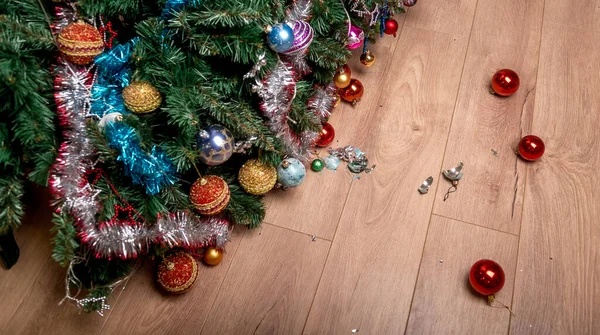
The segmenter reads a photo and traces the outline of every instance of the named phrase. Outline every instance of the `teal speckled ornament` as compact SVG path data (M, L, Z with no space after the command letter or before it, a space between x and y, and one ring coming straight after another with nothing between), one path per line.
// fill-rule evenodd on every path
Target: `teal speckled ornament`
M287 188L295 187L301 184L306 176L306 170L303 164L298 160L294 158L287 158L282 161L279 165L277 169L278 182L284 187Z
M311 168L313 171L318 172L322 171L325 165L325 163L320 159L316 159L312 161Z

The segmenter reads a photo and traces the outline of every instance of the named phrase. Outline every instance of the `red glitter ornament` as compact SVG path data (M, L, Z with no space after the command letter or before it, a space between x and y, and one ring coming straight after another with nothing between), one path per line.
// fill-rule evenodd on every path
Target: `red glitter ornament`
M519 143L518 148L518 154L524 159L528 161L534 161L542 157L545 151L545 145L541 138L533 135L527 135L522 138Z
M104 49L104 42L101 34L96 28L82 21L77 21L77 22L70 24L61 31L57 39L59 49L65 59L70 62L75 64L84 65L90 64L97 55L101 54Z
M198 266L196 260L189 254L182 252L178 252L165 257L158 267L157 274L157 282L168 292L174 294L181 294L187 292L192 287L198 276Z
M395 37L399 27L397 21L393 19L389 19L385 22L385 26L384 33L388 35L392 35Z
M351 79L350 84L346 87L339 90L339 94L343 100L350 102L355 105L361 98L364 92L364 88L361 82L357 79Z
M490 93L499 95L507 97L513 95L518 89L520 85L520 80L518 74L512 70L508 69L502 69L495 73L492 79L490 89Z
M316 142L316 146L321 147L325 147L332 143L334 139L335 135L335 131L333 127L327 122L323 123L323 124L319 139Z
M200 213L206 215L215 215L223 211L227 206L230 200L230 191L227 183L221 178L217 176L209 175L198 179L191 187L189 197L191 202Z
M489 296L498 292L503 288L505 281L505 275L501 266L497 263L491 260L483 259L476 262L471 268L469 276L469 281L474 290L483 295Z

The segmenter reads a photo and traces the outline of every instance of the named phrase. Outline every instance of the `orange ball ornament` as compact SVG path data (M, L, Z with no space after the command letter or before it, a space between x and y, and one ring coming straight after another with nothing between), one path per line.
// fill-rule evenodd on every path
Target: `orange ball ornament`
M77 21L66 26L60 33L57 39L59 50L65 59L72 63L80 65L86 65L92 63L95 57L102 53L104 49L104 44L103 39L99 31L93 26L82 21Z
M511 96L519 89L520 83L520 79L518 75L515 71L508 69L502 69L495 73L492 79L490 87L490 93L505 97Z
M222 260L223 258L223 254L222 250L212 247L208 247L210 248L207 248L203 255L203 259L204 263L211 266L215 266L219 264Z
M339 93L342 99L348 102L350 102L354 105L360 100L364 92L364 88L361 82L357 79L352 79L349 85L345 88L339 89Z
M157 271L157 280L163 289L172 294L181 294L187 292L195 282L198 276L198 266L196 260L189 254L182 252L167 255L159 265Z
M217 176L211 175L197 179L191 187L189 197L191 202L198 211L200 213L204 215L216 215L223 211L229 203L230 199L230 191L227 183L221 178Z

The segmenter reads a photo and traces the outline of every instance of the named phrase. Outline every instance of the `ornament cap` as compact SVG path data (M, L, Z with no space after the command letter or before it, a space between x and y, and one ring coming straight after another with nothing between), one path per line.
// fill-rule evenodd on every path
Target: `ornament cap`
M199 132L199 137L200 137L205 140L210 138L210 134L207 130L203 129Z
M290 164L291 163L287 160L284 160L282 163L282 167L285 169L289 168Z

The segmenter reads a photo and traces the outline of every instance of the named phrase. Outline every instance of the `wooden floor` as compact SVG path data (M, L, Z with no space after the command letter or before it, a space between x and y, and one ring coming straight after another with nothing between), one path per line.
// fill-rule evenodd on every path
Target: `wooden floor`
M399 18L398 38L387 37L372 47L378 62L368 69L353 61L353 75L364 83L367 91L359 105L339 107L330 121L337 131L336 146L351 144L360 147L377 166L374 173L353 181L345 169L310 174L302 186L287 192L275 192L267 197L268 215L262 228L252 231L236 229L222 265L212 268L203 267L194 291L180 297L160 295L153 283L152 263L141 269L112 299L112 309L103 318L95 314L79 315L72 304L57 305L64 294L64 271L50 259L49 210L41 208L17 234L23 257L11 271L0 270L0 334L116 334L127 333L152 334L402 334L599 334L600 326L600 1L596 0L476 0L422 1ZM496 297L515 311L490 307L468 287L467 275L471 264L484 257L499 261L506 273L506 285ZM519 93L505 100L488 94L488 84L494 71L509 67L519 72L522 81ZM534 133L546 141L546 154L539 162L527 163L515 157L514 148L520 136ZM445 203L442 198L449 185L439 171L465 162L465 175L457 190ZM419 184L430 175L436 179L428 195L417 193Z

